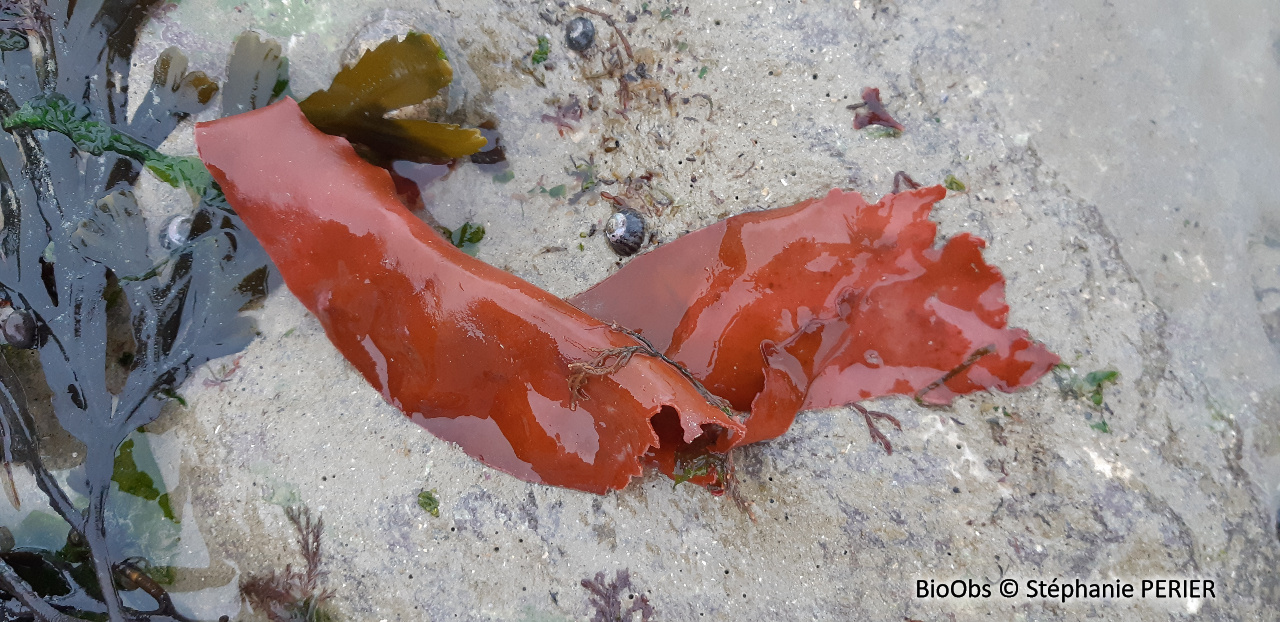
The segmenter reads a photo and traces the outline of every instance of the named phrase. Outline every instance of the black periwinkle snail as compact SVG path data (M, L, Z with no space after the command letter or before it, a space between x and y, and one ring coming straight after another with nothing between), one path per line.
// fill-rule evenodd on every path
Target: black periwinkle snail
M620 208L607 220L604 227L606 240L613 251L620 256L626 257L636 253L644 242L646 231L646 227L643 217L636 210L629 208Z
M587 17L577 17L569 22L566 28L566 46L572 50L581 52L590 47L593 43L596 31L593 23Z

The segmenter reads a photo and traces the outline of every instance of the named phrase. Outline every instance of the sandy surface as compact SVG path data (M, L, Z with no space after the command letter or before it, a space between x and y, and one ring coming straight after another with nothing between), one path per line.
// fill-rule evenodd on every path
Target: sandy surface
M300 501L324 517L328 578L337 611L350 620L577 620L596 615L581 580L628 569L633 587L618 596L646 598L659 620L887 619L1264 619L1280 605L1275 511L1280 456L1280 205L1264 187L1280 166L1280 15L1259 1L1209 5L1191 2L896 3L890 0L651 4L623 29L661 87L677 94L675 111L639 100L626 121L590 110L577 130L563 137L539 118L572 95L617 107L613 83L583 80L600 66L565 51L561 23L574 15L565 4L501 2L268 2L265 9L218 0L186 0L151 25L139 61L172 44L190 51L195 67L221 74L234 34L254 26L286 43L297 94L324 87L356 33L375 20L436 34L458 69L449 108L460 122L497 119L516 179L503 185L471 166L426 189L433 213L447 226L482 221L488 232L478 256L562 296L580 291L617 268L601 236L581 237L610 214L606 203L526 192L569 182L570 158L593 158L603 174L638 175L648 171L677 204L651 220L662 242L741 211L783 206L844 186L876 199L900 169L929 184L953 174L969 188L937 205L941 235L973 231L989 241L986 257L1008 277L1011 324L1024 327L1082 372L1112 367L1122 374L1100 409L1061 393L1050 377L1018 395L973 395L941 410L922 409L906 398L873 403L903 421L892 457L871 443L861 418L844 409L805 413L786 437L742 450L736 459L755 522L729 501L650 475L617 494L598 496L525 483L483 466L414 425L377 395L332 348L315 320L283 289L260 312L261 333L225 384L207 383L211 368L182 391L191 404L151 427L166 481L183 512L211 519L183 523L187 559L212 568L180 575L182 590L208 586L196 605L204 618L238 611L234 579L300 561L280 505ZM1129 584L1157 578L1208 579L1216 585L1213 598L1027 598L1030 580ZM898 139L852 130L850 103L872 85L908 130ZM544 88L511 67L544 32L554 43ZM992 585L990 598L920 598L917 583L957 580ZM436 489L441 516L432 518L415 504L420 490ZM1018 580L1019 596L1000 597L1002 579ZM598 0L592 6L621 18L623 7ZM598 18L599 41L617 40ZM622 144L610 154L600 148L606 136Z

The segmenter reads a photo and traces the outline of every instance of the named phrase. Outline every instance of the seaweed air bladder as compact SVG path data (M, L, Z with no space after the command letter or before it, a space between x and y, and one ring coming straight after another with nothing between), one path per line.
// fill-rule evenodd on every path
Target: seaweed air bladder
M320 133L288 99L265 108L197 126L197 149L230 202L270 254L290 289L320 321L333 344L385 398L427 429L485 463L525 480L599 493L623 487L648 464L675 478L722 492L727 474L724 457L731 448L782 435L800 410L841 405L890 394L914 395L923 402L947 403L956 395L987 389L1013 390L1036 381L1059 360L1022 330L1007 328L1002 276L981 257L982 240L963 234L934 249L936 226L927 217L946 189L931 187L890 195L870 206L856 193L837 190L790 207L736 216L645 253L600 284L566 301L461 252L398 202L389 173L362 160L346 140Z

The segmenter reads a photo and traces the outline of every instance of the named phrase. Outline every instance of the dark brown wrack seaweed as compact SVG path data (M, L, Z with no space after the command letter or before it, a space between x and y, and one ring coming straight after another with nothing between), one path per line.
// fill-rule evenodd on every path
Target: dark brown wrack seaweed
M253 337L253 325L240 311L265 295L270 284L268 260L255 239L246 234L198 159L161 155L156 149L184 119L207 108L220 86L202 72L188 70L186 57L174 47L164 51L154 65L152 83L130 121L127 88L137 31L161 0L78 2L52 0L47 3L5 3L1 13L0 112L7 135L0 143L0 308L4 308L6 344L0 351L0 444L4 469L0 476L11 504L22 504L11 476L15 468L28 468L51 507L70 527L67 545L58 551L13 547L0 551L0 619L183 619L145 558L116 556L120 541L130 520L108 496L132 493L151 499L176 523L169 501L134 463L131 433L156 419L167 404L181 400L176 390L204 362L241 350ZM162 180L188 190L192 200L182 236L164 247L151 237L132 190L144 167ZM284 90L267 57L233 59L225 96L230 112L267 104ZM65 488L52 473L39 431L53 426L83 446L83 470ZM119 589L143 590L155 603L149 611L122 605ZM72 490L89 498L84 510L72 503Z
M258 303L279 280L257 240L247 232L198 158L166 156L156 150L181 121L206 108L221 88L203 72L187 71L187 59L176 47L165 50L155 63L152 84L130 121L127 87L138 30L162 0L79 2L54 0L47 5L6 3L0 9L0 116L10 139L0 141L0 333L0 485L15 508L22 504L11 474L15 466L29 468L49 504L69 525L68 545L57 551L0 546L0 619L70 620L74 616L120 620L183 619L146 558L116 559L107 547L108 533L115 542L132 516L118 516L108 497L112 487L154 502L170 522L178 523L168 498L134 462L132 432L155 420L169 402L186 403L176 391L205 362L243 349L254 336L253 323L239 312ZM402 39L386 42L337 75L329 88L303 100L313 123L362 145L366 157L383 164L394 160L439 161L471 155L486 144L478 131L425 121L385 118L386 112L434 97L453 77L442 50L430 36L412 33ZM279 44L249 32L236 39L222 90L222 116L258 109L289 94L288 64ZM191 196L193 208L169 218L154 241L132 192L143 168ZM83 446L84 480L71 482L72 489L88 496L88 507L81 511L50 470L38 441L50 425ZM276 602L286 609L317 606L328 594L310 583L298 602ZM156 604L150 611L123 605L118 590L143 590ZM319 520L311 545L318 554Z

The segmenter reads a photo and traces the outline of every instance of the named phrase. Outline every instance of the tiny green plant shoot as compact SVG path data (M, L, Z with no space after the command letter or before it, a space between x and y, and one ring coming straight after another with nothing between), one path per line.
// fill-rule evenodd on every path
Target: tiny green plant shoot
M478 249L478 244L484 239L485 231L484 225L465 222L456 229L441 227L439 232L456 247L468 254L474 256Z
M434 517L439 517L440 513L439 509L440 503L436 495L436 489L420 491L417 500L419 507L425 512Z
M1053 370L1055 380L1064 396L1079 399L1085 399L1095 407L1100 408L1104 402L1104 388L1117 382L1120 375L1118 371L1110 369L1096 370L1082 375L1078 373L1070 366L1066 364L1058 364Z
M952 174L948 174L944 181L944 187L948 190L954 192L962 193L966 191L966 185Z
M579 181L579 192L585 192L599 185L594 157L580 163L571 157L571 162L574 168L566 168L565 172Z
M548 37L539 35L537 38L537 47L530 57L531 63L535 66L544 62L548 59L550 51L550 41Z
M535 186L526 193L531 195L536 194L546 194L553 198L562 198L566 196L568 192L568 187L564 184L561 184L548 188L541 185Z
M681 484L705 476L714 474L719 479L727 482L732 476L729 460L725 457L708 453L703 453L694 455L676 455L676 468L673 477L673 491Z
M1086 400L1095 410L1102 409L1105 402L1104 390L1106 386L1114 385L1118 380L1120 375L1118 371L1111 369L1096 370L1082 375L1076 372L1071 366L1064 364L1059 364L1053 370L1054 379L1064 397ZM1110 433L1111 429L1105 418L1101 418L1096 422L1089 424L1091 428L1103 433Z

